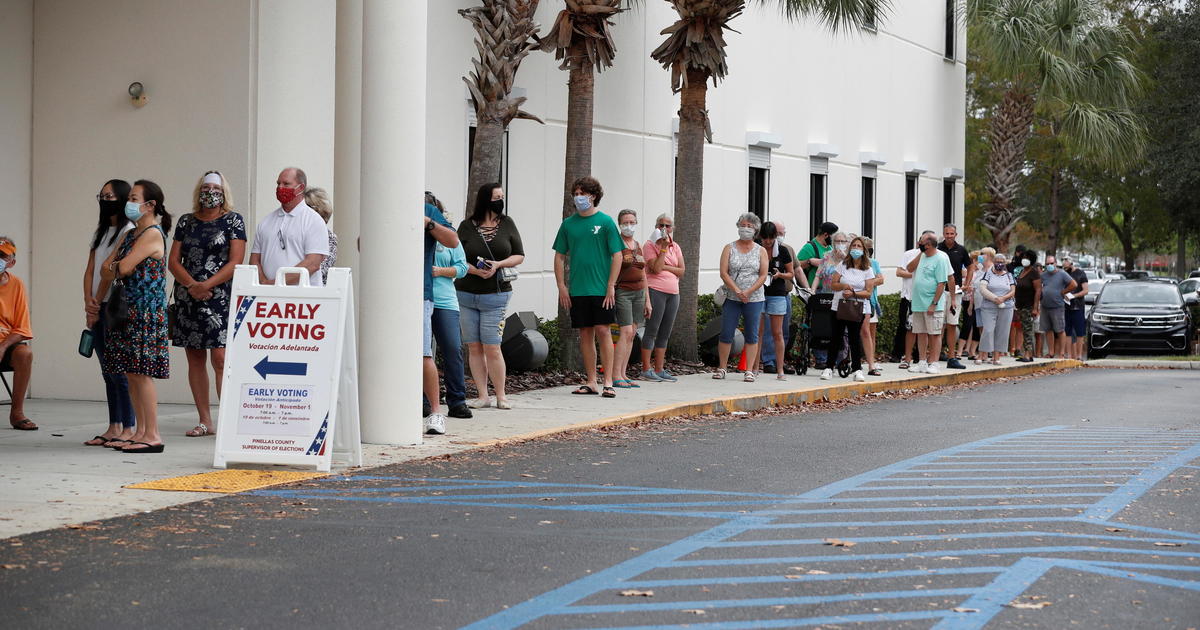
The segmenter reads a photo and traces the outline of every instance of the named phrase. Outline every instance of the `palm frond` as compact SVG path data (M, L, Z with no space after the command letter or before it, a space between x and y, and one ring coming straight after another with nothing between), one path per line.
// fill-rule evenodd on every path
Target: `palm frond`
M833 34L862 29L864 25L873 22L881 22L891 11L891 0L754 0L760 4L776 4L784 17L790 21L798 21L804 19L814 19Z
M1086 103L1076 102L1064 105L1058 117L1058 126L1067 145L1092 162L1104 167L1117 168L1134 164L1141 160L1147 145L1148 134L1141 118L1130 109L1098 106Z

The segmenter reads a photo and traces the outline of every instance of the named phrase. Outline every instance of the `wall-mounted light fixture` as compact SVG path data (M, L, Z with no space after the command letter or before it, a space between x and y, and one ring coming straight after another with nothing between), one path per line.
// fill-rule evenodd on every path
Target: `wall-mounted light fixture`
M140 108L147 104L148 98L145 94L145 90L143 84L139 82L134 82L129 85L128 90L132 103L134 107Z

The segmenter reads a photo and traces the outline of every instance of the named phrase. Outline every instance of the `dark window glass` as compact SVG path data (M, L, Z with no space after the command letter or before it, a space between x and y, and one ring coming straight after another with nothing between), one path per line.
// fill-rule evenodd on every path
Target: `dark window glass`
M810 232L816 230L817 227L826 220L826 174L810 174Z
M945 25L945 51L944 56L948 59L955 59L956 37L957 22L956 17L956 6L957 0L946 0Z
M874 237L875 231L876 179L871 177L862 177L862 218L861 222L862 228L861 233L866 236Z
M950 223L956 223L955 218L955 181L947 179L943 183L943 225Z
M749 188L748 211L755 214L763 221L767 220L769 188L769 169L749 167Z
M917 189L918 179L917 175L906 175L905 190L905 229L904 236L905 240L904 249L906 250L912 247L916 240L917 195Z

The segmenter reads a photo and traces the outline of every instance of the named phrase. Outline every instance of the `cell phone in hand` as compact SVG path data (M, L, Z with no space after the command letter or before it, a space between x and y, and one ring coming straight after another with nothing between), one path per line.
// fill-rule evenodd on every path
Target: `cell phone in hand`
M489 269L492 267L492 263L478 255L475 264L476 268L481 269Z

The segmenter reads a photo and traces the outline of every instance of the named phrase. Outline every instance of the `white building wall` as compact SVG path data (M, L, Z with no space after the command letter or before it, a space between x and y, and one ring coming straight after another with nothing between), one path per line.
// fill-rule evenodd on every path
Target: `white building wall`
M78 291L96 211L92 195L108 177L151 178L163 185L171 211L186 211L194 182L203 171L217 167L229 176L238 207L253 224L274 208L273 183L279 168L293 164L307 169L311 184L333 189L335 0L2 0L5 18L0 27L0 76L7 85L32 85L32 151L22 150L21 131L29 129L29 91L3 90L0 128L17 130L0 148L0 178L12 179L17 201L0 211L14 236L28 229L32 264L22 270L32 287L37 356L34 385L40 396L101 398L96 364L73 355L82 316ZM876 229L878 255L885 264L897 260L904 243L904 161L926 163L919 199L919 228L941 226L943 168L964 166L965 66L942 58L943 1L908 0L877 32L831 36L812 23L786 24L774 10L750 7L728 35L730 78L708 92L715 141L705 149L701 292L715 288L717 252L733 235L733 221L747 207L747 131L780 135L784 144L773 152L768 217L788 223L789 241L799 247L809 236L809 142L836 144L841 153L830 160L828 216L850 232L860 229L860 151L882 152L889 161L879 168ZM673 125L679 98L670 91L669 73L648 57L675 16L666 3L649 2L616 18L617 64L597 77L593 171L606 188L603 210L638 209L643 239L659 213L673 206ZM550 54L534 52L526 59L516 82L529 99L525 108L547 122L515 121L510 128L508 182L510 209L521 230L527 253L511 307L552 317L556 300L550 245L560 220L568 77ZM429 0L427 185L460 221L466 202L469 102L461 78L471 68L473 30L455 11L475 3L471 0ZM189 401L182 354L172 354L173 378L160 389L165 401ZM132 109L124 90L131 81L143 81L151 102L143 109ZM553 22L559 3L543 1L538 17L544 28ZM32 190L31 211L21 211L23 190Z
M0 70L0 137L0 189L5 192L6 203L0 206L0 233L14 239L18 247L18 262L12 273L24 279L28 288L32 269L30 220L31 190L30 184L31 170L32 73L33 69L33 0L0 0Z

